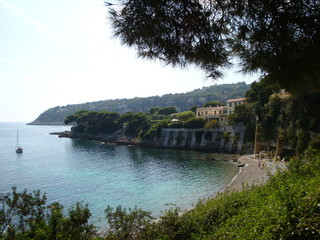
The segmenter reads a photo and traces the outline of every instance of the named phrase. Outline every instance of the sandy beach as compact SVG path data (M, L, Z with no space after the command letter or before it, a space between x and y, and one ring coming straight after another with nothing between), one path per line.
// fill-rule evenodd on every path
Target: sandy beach
M262 160L259 167L259 161L252 155L242 155L238 160L238 164L244 164L244 166L240 168L239 172L233 179L228 186L226 190L241 190L243 184L246 185L253 185L262 184L266 182L268 178L269 174L275 174L278 168L279 167L283 169L287 166L283 163L277 162L272 161L271 163L266 160ZM263 162L263 167L261 166Z

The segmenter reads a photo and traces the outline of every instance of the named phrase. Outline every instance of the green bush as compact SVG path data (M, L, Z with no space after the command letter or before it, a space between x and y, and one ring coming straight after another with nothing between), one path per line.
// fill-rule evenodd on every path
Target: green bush
M32 193L28 193L26 189L22 192L20 194L14 186L11 193L4 194L0 194L0 239L80 239L78 240L92 239L96 232L94 226L88 223L88 221L91 215L87 205L82 205L81 203L77 203L69 209L68 216L64 216L62 212L63 208L59 203L54 203L50 205L46 205L46 195L41 193L40 191L35 191Z
M164 120L158 121L157 123L152 125L141 137L144 140L151 140L155 138L156 137L160 137L161 131L162 128L166 128L170 124L170 120L166 119Z
M219 124L218 120L211 120L207 122L206 121L204 128L205 129L207 130L212 129L219 128Z
M189 129L196 128L203 128L206 122L207 121L203 118L192 118L188 119L188 120L184 122L184 127L187 128L191 128Z
M145 236L145 231L151 224L151 220L155 219L151 215L151 213L143 210L136 207L133 209L128 208L128 210L119 206L115 209L109 206L105 210L106 217L109 227L106 239L111 240L140 239Z

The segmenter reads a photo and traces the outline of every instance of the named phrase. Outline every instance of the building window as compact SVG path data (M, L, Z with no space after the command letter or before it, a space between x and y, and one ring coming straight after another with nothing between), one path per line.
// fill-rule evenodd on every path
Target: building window
M233 111L230 111L230 115L232 112Z
M214 115L216 115L216 111L214 111Z
M221 114L221 111L219 111L219 114Z
M198 116L200 116L200 112L198 112Z
M229 106L232 107L232 103L229 103Z
M205 111L205 114L207 114L207 111Z

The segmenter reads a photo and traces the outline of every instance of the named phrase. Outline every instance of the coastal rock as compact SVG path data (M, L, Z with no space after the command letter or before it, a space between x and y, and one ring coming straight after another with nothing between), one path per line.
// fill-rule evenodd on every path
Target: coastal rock
M65 131L61 132L54 132L49 134L54 135L58 135L59 138L70 138L71 134L71 132L69 131Z

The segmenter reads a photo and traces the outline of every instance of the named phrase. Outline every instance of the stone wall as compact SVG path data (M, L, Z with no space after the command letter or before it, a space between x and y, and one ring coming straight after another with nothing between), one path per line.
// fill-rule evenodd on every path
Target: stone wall
M159 141L159 147L170 148L193 149L202 150L207 150L219 152L236 153L240 153L242 149L244 136L245 128L241 123L237 125L231 126L209 130L200 129L170 128L166 128L162 129L161 134Z

